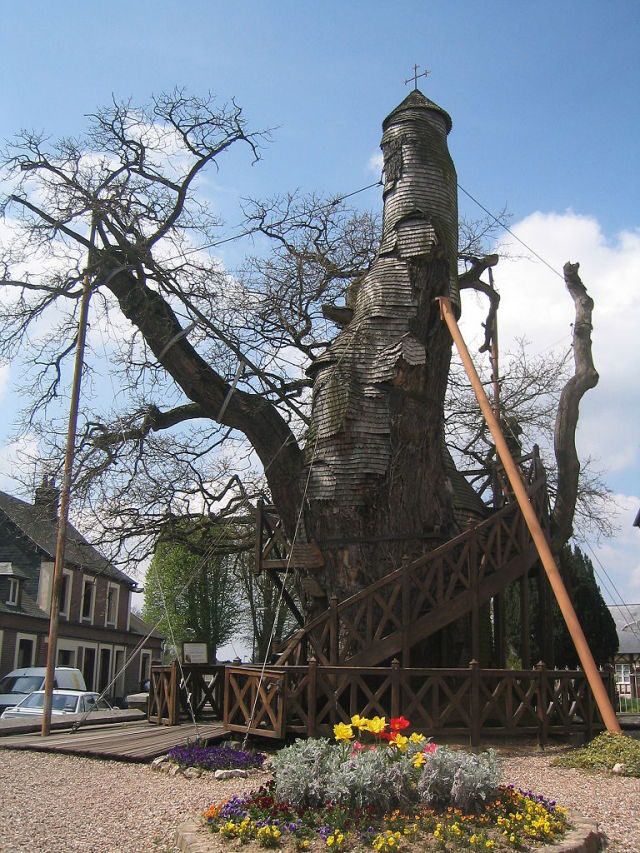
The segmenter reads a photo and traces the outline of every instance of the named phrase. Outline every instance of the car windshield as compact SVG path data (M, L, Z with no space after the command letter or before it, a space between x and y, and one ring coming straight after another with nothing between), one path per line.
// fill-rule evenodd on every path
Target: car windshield
M52 710L57 711L75 711L77 702L77 697L72 695L57 694L53 694L52 699ZM44 693L34 693L26 698L19 706L23 708L42 709L44 702Z
M32 695L28 696L20 703L20 707L27 708L42 708L43 706L44 694L38 693L33 693Z
M32 692L41 688L43 681L43 676L28 676L24 675L22 676L6 676L0 682L0 694L21 693L27 694Z

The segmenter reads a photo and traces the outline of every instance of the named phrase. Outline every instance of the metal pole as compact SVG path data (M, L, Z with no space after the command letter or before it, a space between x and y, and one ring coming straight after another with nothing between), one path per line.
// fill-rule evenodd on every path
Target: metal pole
M71 484L82 373L90 293L91 289L89 270L84 274L77 335L74 369L66 443L63 478L61 489L54 569L50 608L50 616L41 736L48 736L50 732L52 700L58 632L60 596L62 582ZM92 246L95 235L95 223L92 221L90 240ZM92 261L89 253L88 264Z
M518 469L514 462L490 403L484 390L451 308L451 301L446 297L439 297L441 314L447 325L458 350L479 404L493 438L495 445L539 554L541 560L581 662L584 671L608 731L620 733L621 728L586 639L541 526L530 502Z

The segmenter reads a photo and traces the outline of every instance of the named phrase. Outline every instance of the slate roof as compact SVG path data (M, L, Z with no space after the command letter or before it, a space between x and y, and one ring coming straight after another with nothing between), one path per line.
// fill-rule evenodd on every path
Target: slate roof
M0 601L0 613L14 614L22 616L27 616L44 620L49 621L49 614L43 610L37 605L36 601L23 590L20 596L20 606L10 605L3 601Z
M155 629L151 630L151 626L135 614L136 613L130 612L130 631L131 633L163 639L163 635L156 630Z
M56 521L43 512L42 508L26 502L0 491L0 511L41 551L51 558L55 558L57 527ZM68 523L65 553L65 563L86 570L91 573L106 576L135 588L136 582L114 566L95 549L72 525Z
M619 640L619 647L618 654L633 654L640 655L640 604L630 604L626 605L607 605L614 619Z

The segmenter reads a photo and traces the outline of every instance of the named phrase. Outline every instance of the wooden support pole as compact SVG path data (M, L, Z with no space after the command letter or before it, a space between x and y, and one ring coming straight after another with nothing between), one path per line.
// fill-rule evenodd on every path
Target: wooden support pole
M62 586L71 485L72 480L78 413L81 385L91 285L90 275L88 270L84 273L77 332L73 379L68 420L63 476L60 493L60 502L50 606L50 613L41 733L43 737L49 736L50 731L59 621L60 596ZM90 242L92 246L95 236L95 219L92 219ZM90 254L86 265L91 263L92 259Z
M441 314L448 327L459 353L510 483L534 542L575 647L604 722L608 731L621 733L621 728L601 677L546 538L531 504L518 469L514 462L490 403L484 390L453 313L449 297L439 297Z

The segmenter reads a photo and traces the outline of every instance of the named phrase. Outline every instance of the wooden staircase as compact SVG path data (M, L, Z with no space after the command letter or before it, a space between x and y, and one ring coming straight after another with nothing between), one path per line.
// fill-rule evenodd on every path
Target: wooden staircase
M384 663L399 655L407 666L412 648L441 629L467 615L471 618L472 630L478 623L480 608L518 579L527 574L537 560L537 552L517 502L513 499L489 517L420 559L402 566L344 601L332 600L330 608L298 631L291 639L276 661L277 666L303 664L313 657L318 664L373 667ZM548 529L549 517L545 470L535 453L527 471L522 471L530 499L544 530Z

